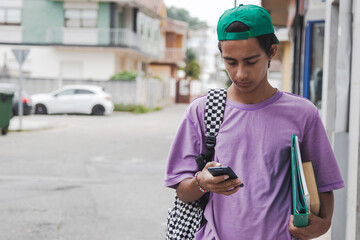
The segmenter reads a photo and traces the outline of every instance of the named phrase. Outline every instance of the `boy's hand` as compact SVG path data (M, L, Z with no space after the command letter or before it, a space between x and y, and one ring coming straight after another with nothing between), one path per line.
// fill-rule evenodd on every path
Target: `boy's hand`
M331 223L331 222L325 219L319 217L315 215L310 212L308 218L308 226L302 227L295 227L294 224L294 217L295 216L291 215L288 227L290 234L295 238L303 240L315 238L320 236L326 233L330 227Z
M240 184L241 186L242 182L239 178L235 179L228 180L229 176L227 175L218 176L214 177L208 170L209 167L220 167L221 165L220 163L214 162L210 162L208 163L207 163L202 172L198 176L197 178L199 183L201 187L209 191L219 194L228 195L226 196L236 193L240 188Z

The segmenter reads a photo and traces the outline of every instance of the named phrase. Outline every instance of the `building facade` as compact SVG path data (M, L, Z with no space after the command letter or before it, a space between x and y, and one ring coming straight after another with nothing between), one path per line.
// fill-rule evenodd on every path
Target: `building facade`
M161 79L165 79L169 77L176 80L179 67L185 67L186 55L186 48L188 28L188 24L184 22L168 18L163 18L161 25L161 45L159 58L156 59L150 62L150 69L151 75L160 77Z
M17 69L15 58L11 53L12 48L25 48L31 50L24 67L25 74L30 77L37 78L61 78L107 80L114 74L125 70L137 72L143 76L148 74L150 62L162 62L165 58L164 52L166 48L162 29L162 22L166 15L166 8L162 0L125 0L103 1L73 1L65 0L61 1L47 0L0 0L0 67L6 64L11 73ZM173 58L171 63L178 63ZM185 49L182 55L185 56Z
M356 44L360 37L360 4L353 0L294 0L290 1L280 0L273 1L263 0L264 7L268 9L275 24L286 25L289 29L291 44L291 91L308 98L319 108L323 122L334 150L345 184L345 188L335 191L335 208L331 233L331 239L360 239L360 218L359 207L360 199L359 182L360 111L359 107L360 101L360 73L357 63L360 56L359 46Z

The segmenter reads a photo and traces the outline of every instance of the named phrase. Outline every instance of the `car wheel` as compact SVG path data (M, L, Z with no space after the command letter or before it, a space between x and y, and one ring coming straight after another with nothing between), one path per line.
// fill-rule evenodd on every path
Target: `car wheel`
M1 133L2 135L6 135L8 131L8 127L5 127L1 129Z
M47 114L47 107L46 109L45 105L41 104L37 104L35 107L35 114Z
M92 110L92 115L98 115L96 116L104 115L105 111L105 108L101 105L95 105Z

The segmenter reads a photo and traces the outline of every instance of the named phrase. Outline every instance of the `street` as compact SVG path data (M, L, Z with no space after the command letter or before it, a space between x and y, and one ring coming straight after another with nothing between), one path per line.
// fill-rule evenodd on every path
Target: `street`
M127 113L117 113L103 117L75 115L25 116L23 119L24 127L39 125L42 129L21 132L11 131L5 136L0 136L0 209L2 216L0 223L0 240L127 240L165 239L167 209L173 205L174 191L163 186L163 182L166 160L174 136L187 105L180 104L165 108L161 111L138 115ZM329 233L317 239L329 239ZM16 123L18 119L14 117L12 124Z
M166 161L171 142L187 105L174 105L157 112L138 115L127 113L115 113L110 116L100 117L75 115L25 116L23 122L46 122L50 127L46 129L20 132L12 131L5 136L0 136L0 209L2 216L0 223L0 239L18 240L22 239L31 240L51 239L76 240L95 240L104 239L108 240L131 239L165 239L167 209L172 206L174 191L163 187L163 181Z

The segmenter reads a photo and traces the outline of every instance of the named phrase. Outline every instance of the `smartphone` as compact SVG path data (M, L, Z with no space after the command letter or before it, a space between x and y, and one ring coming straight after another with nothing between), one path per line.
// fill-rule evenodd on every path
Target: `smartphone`
M227 166L222 166L220 167L209 167L208 170L213 176L229 175L229 179L233 179L238 178L237 176L231 168Z

